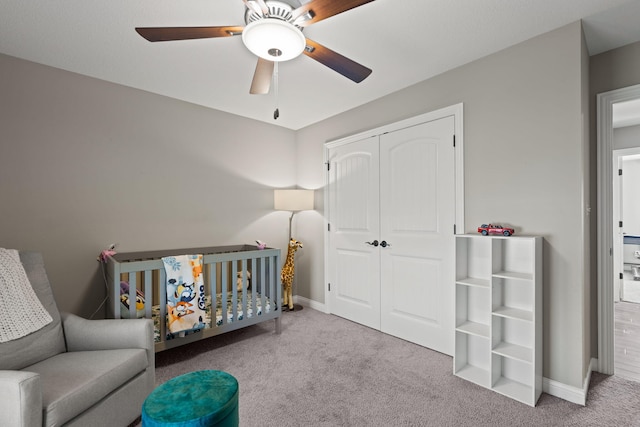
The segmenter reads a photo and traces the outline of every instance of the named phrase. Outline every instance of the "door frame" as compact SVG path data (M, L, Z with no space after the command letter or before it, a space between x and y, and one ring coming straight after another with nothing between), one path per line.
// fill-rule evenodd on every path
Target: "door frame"
M451 116L454 116L455 152L455 173L454 177L455 185L455 234L463 234L465 229L464 218L464 139L463 102L436 110L386 125L334 140L327 141L324 145L324 162L326 166L330 164L329 149L345 144L391 132ZM328 189L329 185L329 174L325 173L324 210L324 275L325 281L324 306L326 313L331 313L328 279L329 275L329 226L330 210Z
M597 291L598 305L598 372L610 375L614 374L614 335L613 258L613 198L612 194L613 178L613 104L640 98L640 84L598 94L597 99L597 210L598 216L597 235L598 281Z

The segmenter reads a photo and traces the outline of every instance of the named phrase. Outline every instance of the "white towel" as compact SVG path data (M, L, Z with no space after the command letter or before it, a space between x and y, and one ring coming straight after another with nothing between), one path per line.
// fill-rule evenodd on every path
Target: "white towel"
M171 334L190 331L195 331L204 328L205 310L205 298L202 274L202 263L203 255L185 255L162 258L166 274L167 311L168 315L168 329Z
M0 342L5 342L21 338L42 328L52 322L52 318L39 300L32 287L22 264L17 250L0 248Z

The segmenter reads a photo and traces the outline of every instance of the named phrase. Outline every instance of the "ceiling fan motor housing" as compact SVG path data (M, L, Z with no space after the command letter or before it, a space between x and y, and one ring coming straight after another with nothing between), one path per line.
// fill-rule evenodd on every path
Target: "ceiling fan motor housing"
M243 42L250 51L263 59L280 62L292 59L300 55L305 48L306 41L301 28L293 23L292 6L279 1L265 1L268 8L268 14L262 14L260 8L247 7L244 20L247 24L242 33Z
M268 17L280 19L291 23L293 19L293 7L286 3L279 1L270 1L268 0L264 2L268 8ZM247 6L245 14L245 23L247 24L266 18L261 12L258 12L252 8L248 7ZM259 11L259 5L257 9Z

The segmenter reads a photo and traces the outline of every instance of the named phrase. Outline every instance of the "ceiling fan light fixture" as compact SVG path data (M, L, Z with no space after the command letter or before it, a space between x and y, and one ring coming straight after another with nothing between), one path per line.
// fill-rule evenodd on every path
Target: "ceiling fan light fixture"
M254 54L266 60L280 62L292 59L300 55L305 50L306 40L301 30L291 23L275 18L266 18L249 23L244 29L242 33L242 39L246 47Z

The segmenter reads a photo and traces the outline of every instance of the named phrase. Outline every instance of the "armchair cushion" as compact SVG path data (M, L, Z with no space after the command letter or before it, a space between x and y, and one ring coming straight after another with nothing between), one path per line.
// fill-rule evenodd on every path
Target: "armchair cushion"
M148 366L154 367L155 363L153 333L153 321L149 319L116 319L88 320L70 313L61 313L67 350L71 352L131 348L142 348L147 350Z
M10 426L37 426L42 425L42 398L40 378L37 373L20 371L0 371L0 407L2 410L2 424Z
M83 351L62 353L27 367L23 370L36 373L40 375L42 390L43 425L61 425L98 403L110 393L137 376L143 374L148 366L147 355L145 349L121 349L117 350Z
M60 315L56 305L44 266L44 262L41 254L34 252L20 252L20 258L32 286L41 303L52 317L53 321L41 329L26 336L2 344L2 352L0 352L0 369L11 370L18 370L65 351L65 345Z

